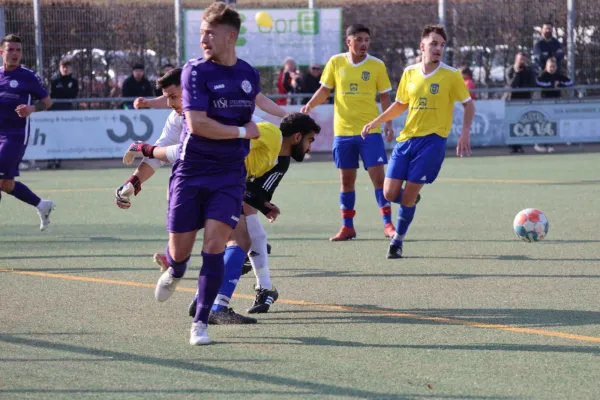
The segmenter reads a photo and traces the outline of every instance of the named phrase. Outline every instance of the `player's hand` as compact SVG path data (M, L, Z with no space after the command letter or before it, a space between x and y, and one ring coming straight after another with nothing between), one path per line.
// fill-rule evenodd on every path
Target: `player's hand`
M372 129L375 124L373 124L372 122L364 126L361 132L361 135L363 139L366 139L367 134L369 134L369 133Z
M260 137L260 132L256 124L256 123L252 122L252 121L244 125L244 127L246 130L246 139L256 139Z
M139 97L134 100L133 105L135 109L138 109L151 108L151 106L149 100L142 97Z
M131 144L128 148L123 157L123 162L128 165L131 165L136 158L140 158L145 157L153 158L153 151L156 146L145 143L139 141Z
M272 223L275 221L280 214L280 209L275 205L269 202L265 202L264 204L270 211L266 214L265 215L268 220Z
M457 143L456 152L457 156L461 157L466 156L470 156L471 154L470 137L470 133L467 129L467 131L463 130L459 138Z
M305 105L301 108L301 113L308 114L309 114L312 109L312 107L307 104Z
M391 143L394 138L394 131L392 123L392 121L389 121L385 123L384 130L386 137L386 141Z
M115 193L115 202L117 206L123 209L128 209L131 205L130 198L138 194L141 190L141 184L140 180L136 176L132 176L131 178L117 189Z
M20 104L22 105L17 106L15 110L19 117L23 118L27 118L28 117L35 111L35 107L26 105L24 104Z

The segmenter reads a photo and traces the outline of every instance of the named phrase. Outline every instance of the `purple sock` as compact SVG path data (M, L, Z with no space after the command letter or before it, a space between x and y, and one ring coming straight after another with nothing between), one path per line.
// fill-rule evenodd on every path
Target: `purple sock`
M14 186L14 190L9 194L26 203L31 205L35 207L40 203L41 199L30 190L27 186L20 182L16 181Z
M187 264L191 256L188 256L185 260L178 262L173 260L169 252L168 244L164 252L169 266L172 270L171 275L175 278L182 278L185 273L187 268Z
M215 300L223 280L224 272L224 253L214 254L208 254L202 251L203 262L198 281L198 300L194 322L202 322L208 325L208 319L211 308Z

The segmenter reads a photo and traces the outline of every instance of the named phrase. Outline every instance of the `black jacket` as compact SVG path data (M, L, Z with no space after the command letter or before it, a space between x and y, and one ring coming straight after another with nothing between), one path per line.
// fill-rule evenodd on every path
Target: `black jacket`
M300 93L314 94L320 87L320 76L317 78L309 74L304 74L299 82L299 86L297 90ZM311 97L307 97L302 100L302 104L307 104Z
M573 85L573 81L569 78L557 72L551 74L544 70L538 78L537 82L538 86L545 88L549 88L554 87L554 82L559 82L558 87L567 87ZM543 98L556 98L560 97L560 90L553 90L551 91L542 91L541 96Z
M553 37L549 40L542 39L535 43L533 52L534 60L538 64L539 68L543 70L545 67L547 59L554 56L557 60L558 72L560 72L561 61L564 59L564 53L561 43L555 38Z
M537 86L535 73L531 67L527 67L523 70L518 72L515 71L513 66L510 66L505 70L506 86L510 88L533 88ZM512 93L507 93L507 99L529 99L533 96L531 92L516 92Z
M124 82L122 88L122 97L153 97L155 94L153 87L149 80L144 77L139 81L135 80L132 74ZM133 109L133 102L123 102L123 108Z
M51 78L50 93L50 97L53 99L72 99L77 97L79 89L78 80L71 75L67 75L63 76L59 74ZM53 103L53 104L50 110L70 110L74 107L72 103Z

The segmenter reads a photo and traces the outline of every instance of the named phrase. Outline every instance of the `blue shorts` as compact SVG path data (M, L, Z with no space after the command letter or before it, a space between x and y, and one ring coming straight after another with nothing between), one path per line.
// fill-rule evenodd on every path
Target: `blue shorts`
M12 180L19 175L19 165L21 162L25 153L26 145L24 142L23 138L13 138L0 134L0 180Z
M445 156L447 139L443 138L436 134L431 134L426 136L411 138L396 144L391 156L389 165L386 172L386 178L389 178L421 184L429 184L435 181L443 163Z
M335 136L332 153L334 158L335 164L338 169L359 169L359 155L362 160L365 170L376 165L383 165L387 164L387 156L382 135L378 133L367 134L366 139L364 139L359 135L355 136Z

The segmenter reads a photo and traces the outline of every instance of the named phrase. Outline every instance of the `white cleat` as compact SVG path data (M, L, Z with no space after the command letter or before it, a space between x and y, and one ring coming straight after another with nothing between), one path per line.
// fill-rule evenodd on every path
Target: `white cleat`
M169 269L162 274L157 283L155 290L155 299L160 302L168 300L175 291L177 286L181 279L182 278L174 278L171 273Z
M161 272L165 272L169 267L168 262L165 256L161 254L157 253L156 252L153 256L153 260L155 264L157 264L160 268Z
M50 216L51 212L55 209L55 205L52 201L48 200L41 200L37 207L37 211L40 218L40 230L45 231L50 223Z
M192 324L190 332L190 345L206 345L211 343L211 340L208 335L208 325L201 322L197 322Z

